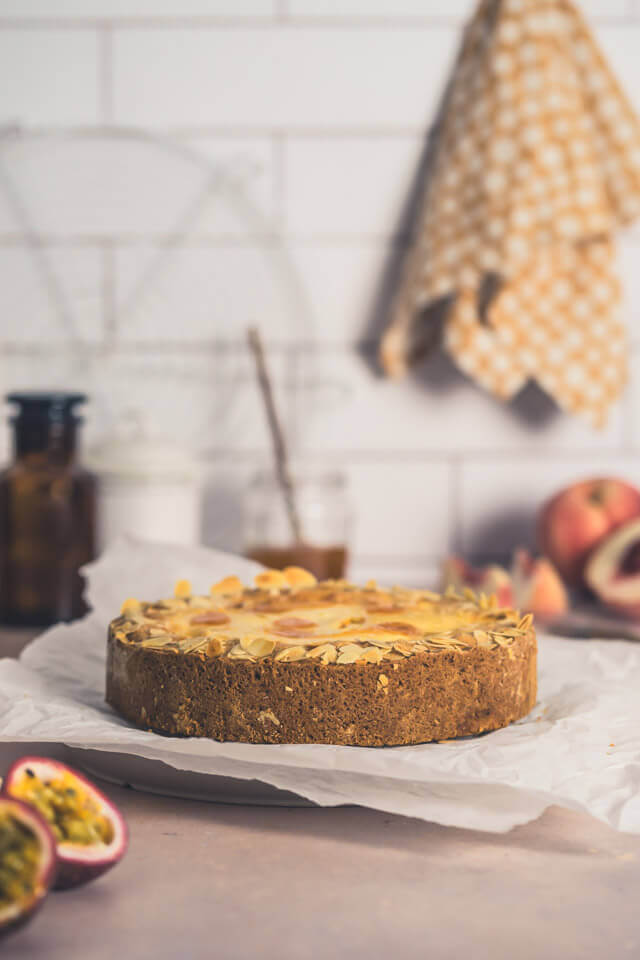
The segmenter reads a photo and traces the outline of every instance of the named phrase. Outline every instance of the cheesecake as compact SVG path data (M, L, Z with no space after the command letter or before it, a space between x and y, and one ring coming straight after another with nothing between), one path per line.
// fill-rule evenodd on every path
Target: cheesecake
M206 595L194 593L188 581L179 581L172 596L152 603L129 598L108 628L106 700L120 715L139 727L170 735L264 744L315 743L376 747L424 743L480 734L503 727L525 716L535 704L537 643L532 617L499 605L495 597L466 591L463 595L397 587L382 588L372 581L361 587L343 580L318 581L307 571L296 567L260 572L251 587L232 576L216 583Z

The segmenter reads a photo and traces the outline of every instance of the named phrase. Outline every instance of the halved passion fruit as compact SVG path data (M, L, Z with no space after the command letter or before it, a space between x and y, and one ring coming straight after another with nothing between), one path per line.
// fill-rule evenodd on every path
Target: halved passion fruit
M0 937L26 922L43 901L50 887L56 867L56 856L55 841L51 830L42 817L28 804L7 796L0 796Z
M57 857L56 888L63 889L85 883L113 867L124 856L128 840L125 822L116 807L97 788L81 775L60 762L47 758L25 757L13 764L6 777L3 792L30 805L46 820L55 838Z

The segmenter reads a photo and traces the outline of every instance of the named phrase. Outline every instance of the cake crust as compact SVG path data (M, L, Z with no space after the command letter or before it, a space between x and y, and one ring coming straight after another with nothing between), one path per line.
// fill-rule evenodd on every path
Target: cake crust
M498 607L492 598L437 596L426 591L382 590L372 585L360 589L342 581L292 584L289 579L261 582L256 590L246 590L233 581L233 588L215 589L208 598L193 596L188 586L178 584L177 597L151 605L129 600L109 627L106 700L124 717L138 726L168 734L257 743L321 743L366 746L406 745L478 734L503 727L528 714L536 700L536 638L531 619Z

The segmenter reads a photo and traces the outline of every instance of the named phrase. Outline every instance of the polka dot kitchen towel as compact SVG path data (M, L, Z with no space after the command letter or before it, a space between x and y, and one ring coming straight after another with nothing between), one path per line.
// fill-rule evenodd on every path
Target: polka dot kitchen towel
M640 213L640 125L578 9L568 0L483 0L467 29L444 104L433 156L427 172L422 210L380 352L382 366L389 375L401 375L418 356L439 305L444 311L443 343L458 367L483 387L506 401L533 378L566 411L586 416L596 427L602 425L627 380L625 330L619 316L620 286L614 270L613 232Z

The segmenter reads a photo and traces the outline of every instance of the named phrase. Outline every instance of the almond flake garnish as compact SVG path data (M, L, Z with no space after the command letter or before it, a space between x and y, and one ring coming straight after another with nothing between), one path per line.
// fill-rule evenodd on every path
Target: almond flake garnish
M518 626L519 631L527 631L531 626L533 622L533 614L528 613L519 621Z
M238 643L228 652L227 656L232 659L246 660L253 661L252 656Z
M277 570L268 570L256 575L254 579L255 584L258 588L266 590L279 589L288 585L287 581L283 573Z
M404 656L394 651L385 651L383 654L383 658L385 661L389 661L395 664L404 661Z
M441 601L441 594L426 590L421 592L420 601L437 602Z
M218 657L225 651L226 645L222 639L218 637L214 637L209 640L206 650L207 655L211 657Z
M275 655L275 661L286 662L292 662L304 659L307 653L306 648L299 646L292 646L284 649Z
M347 644L341 648L340 654L337 659L337 664L349 664L354 663L361 658L365 648L358 644Z
M365 662L372 663L379 663L382 659L384 654L382 649L374 647L366 647L360 659Z
M165 648L171 645L177 652L179 648L175 637L169 634L159 634L157 635L151 635L141 640L140 645L144 647Z
M324 644L313 647L308 650L306 655L306 659L312 659L321 658L332 651L337 655L337 651L333 644L325 643Z
M290 566L283 569L283 574L288 584L292 587L312 586L317 583L316 577L308 571L300 567Z
M367 643L383 649L390 649L393 645L393 637L375 636L377 637L367 637Z
M187 653L201 652L206 652L207 649L210 642L209 638L205 637L200 637L188 640L180 641L179 645L181 651Z
M242 637L240 644L245 651L251 655L259 658L269 656L275 648L275 640L270 638L253 636Z
M492 648L493 642L489 634L483 631L479 630L474 630L473 636L477 643L479 647L488 648Z
M244 588L243 584L237 576L229 576L212 585L210 589L210 594L227 594L231 595L242 592Z
M135 598L128 598L123 602L120 612L122 616L131 617L135 617L141 614L141 602Z
M393 645L394 649L400 653L404 656L410 656L413 652L414 648L412 643L405 641L396 641Z

